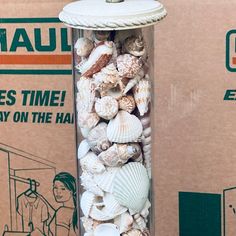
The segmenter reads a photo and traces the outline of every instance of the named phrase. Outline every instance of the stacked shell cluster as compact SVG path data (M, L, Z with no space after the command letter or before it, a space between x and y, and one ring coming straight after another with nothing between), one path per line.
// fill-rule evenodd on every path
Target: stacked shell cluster
M83 188L80 199L80 207L83 214L81 219L85 232L84 236L102 236L106 235L113 236L139 236L150 235L148 228L148 221L151 204L149 200L151 171L151 149L150 104L150 80L148 72L146 48L141 33L123 32L115 35L114 32L98 31L91 31L88 36L79 38L75 45L75 51L76 69L79 76L76 82L77 92L76 102L77 114L77 123L81 132L83 139L78 148L78 157L81 170L80 183Z

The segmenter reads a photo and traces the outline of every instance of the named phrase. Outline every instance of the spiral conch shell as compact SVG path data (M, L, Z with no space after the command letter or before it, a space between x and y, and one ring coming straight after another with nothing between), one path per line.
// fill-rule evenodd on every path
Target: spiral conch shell
M122 110L124 110L130 113L134 110L136 106L135 101L133 97L134 96L129 95L121 97L118 101L119 107Z
M90 39L86 38L79 38L76 42L74 48L75 46L76 52L76 54L81 57L88 57L92 50L93 50L94 46L93 42Z
M144 45L143 37L141 35L137 37L135 36L131 36L127 38L126 39L124 43L124 47L125 51L129 53L134 56L142 56L144 55L146 51Z
M124 54L117 57L117 66L119 73L119 74L121 77L134 78L137 74L141 68L143 64L141 59L136 57L129 54Z
M97 154L101 153L103 151L107 150L111 145L111 144L107 137L107 125L105 122L101 122L94 128L89 132L87 139L89 145L92 151Z
M95 104L95 110L96 112L100 117L105 119L108 120L112 119L118 112L118 103L116 99L110 96L106 96L99 99L97 100Z
M93 75L94 74L98 72L105 66L106 66L110 59L111 59L113 51L113 42L109 41L107 41L103 43L105 44L98 45L91 53L87 61L80 66L79 69L80 73L85 77L92 77Z
M99 159L107 166L113 167L122 165L127 162L130 158L134 158L134 159L139 157L141 153L141 146L140 148L139 144L128 144L130 145L124 144L113 144L109 149L99 154Z

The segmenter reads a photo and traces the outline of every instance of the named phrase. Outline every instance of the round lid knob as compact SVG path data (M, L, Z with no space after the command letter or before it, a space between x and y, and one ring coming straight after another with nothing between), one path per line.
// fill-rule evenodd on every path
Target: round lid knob
M122 30L126 29L139 28L147 26L152 25L159 21L166 16L167 12L162 4L155 0L81 0L79 1L73 2L65 6L63 10L59 15L60 20L69 26L75 28L95 30Z

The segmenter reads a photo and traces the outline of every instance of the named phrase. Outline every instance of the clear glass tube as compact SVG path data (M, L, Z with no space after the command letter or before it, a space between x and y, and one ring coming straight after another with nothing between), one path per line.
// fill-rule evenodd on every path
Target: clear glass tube
M140 29L121 31L94 31L73 29L74 63L75 96L76 100L76 115L78 142L79 176L80 235L93 236L108 236L154 235L154 229L151 223L153 215L151 211L153 207L152 203L151 144L151 112L152 54L153 50L151 29L145 33Z

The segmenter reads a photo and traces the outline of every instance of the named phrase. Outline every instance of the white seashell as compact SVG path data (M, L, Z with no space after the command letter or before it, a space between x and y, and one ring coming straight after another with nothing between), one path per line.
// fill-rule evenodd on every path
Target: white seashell
M149 209L151 206L151 202L150 204L149 198L146 202L144 207L140 213L141 216L145 218L147 218L149 214Z
M135 216L134 214L134 218L140 230L143 231L145 228L146 230L146 223L142 216L140 214L136 214Z
M146 152L150 151L151 149L151 144L147 144L149 145L145 145L143 148L143 151Z
M89 145L92 151L97 154L101 153L103 151L107 150L111 145L111 144L107 137L107 127L108 127L106 123L105 122L101 122L94 128L89 132L87 139Z
M122 97L118 100L119 106L120 109L126 111L130 113L134 110L136 106L135 101L133 97L134 96L129 95L128 96L124 96Z
M146 137L142 138L142 143L144 146L147 145L151 144L151 139L152 141L151 136L147 137L146 139Z
M91 129L87 128L80 128L81 135L85 138L87 138L89 133Z
M137 213L141 211L143 209L146 202L148 198L149 190L150 186L148 174L146 169L142 164L135 162L131 163L129 163L123 166L119 171L114 179L114 186L113 191L115 199L122 205L128 208Z
M145 79L141 79L138 83L133 89L134 98L140 114L142 116L146 113L148 112L148 108L151 98L151 86L149 81Z
M84 112L78 112L78 114L77 118L78 124L80 128L91 129L96 126L100 119L100 117L94 112L90 113L86 111L82 111Z
M84 139L80 144L78 148L77 156L79 160L80 159L82 158L89 152L90 148L90 147L86 139Z
M92 219L84 216L80 218L84 228L86 232L93 231L93 219Z
M142 125L140 121L136 116L132 115L125 111L119 111L116 117L109 122L107 129L107 135L108 139L112 142L123 143L132 142L136 142L139 138L141 135L143 130Z
M119 230L118 229L116 225L109 223L105 223L107 224L101 224L97 226L94 232L94 236L120 236Z
M85 191L82 195L80 201L80 206L83 213L86 217L89 217L89 214L93 204L94 204L95 200L95 194L91 192L87 191Z
M133 229L127 232L128 233L123 233L122 236L143 236L142 232L137 229Z
M136 57L129 54L124 54L117 57L117 66L119 73L120 76L122 77L133 78L137 75L143 64L141 59Z
M151 127L146 128L143 132L143 134L145 137L149 137L151 134Z
M91 232L87 232L83 235L86 236L94 236L94 234L91 230Z
M108 120L112 119L118 112L118 102L113 97L109 96L105 96L100 99L97 100L95 104L95 110L96 112L100 117L105 119Z
M85 57L89 56L89 55L93 49L94 48L94 44L93 43L90 39L86 38L79 38L76 42L74 46L74 47L76 50L77 55L81 57Z
M131 36L125 39L124 44L124 50L128 53L135 56L143 56L145 53L146 52L143 38L140 34L140 36Z
M113 192L113 181L115 176L120 168L118 167L108 167L105 172L101 173L103 174L98 174L94 175L94 180L95 182L103 191L111 193Z
M134 221L132 216L127 212L124 213L114 219L114 224L116 224L119 228L120 233L123 233L129 231L132 227Z
M104 193L98 186L95 182L93 177L94 176L89 173L85 171L84 171L80 177L81 183L81 184L84 188L84 189L89 191L93 193L98 196L104 196Z
M99 173L103 173L105 171L105 167L104 166L99 159L97 155L96 156L93 152L89 152L81 159L80 160L80 165L83 171L86 171L92 174Z
M103 67L107 65L107 64L110 60L112 56L113 50L113 42L109 42L107 41L102 44L97 46L91 53L88 59L79 69L79 70L82 75L83 76L88 77L92 77L93 75L94 74L100 71Z

